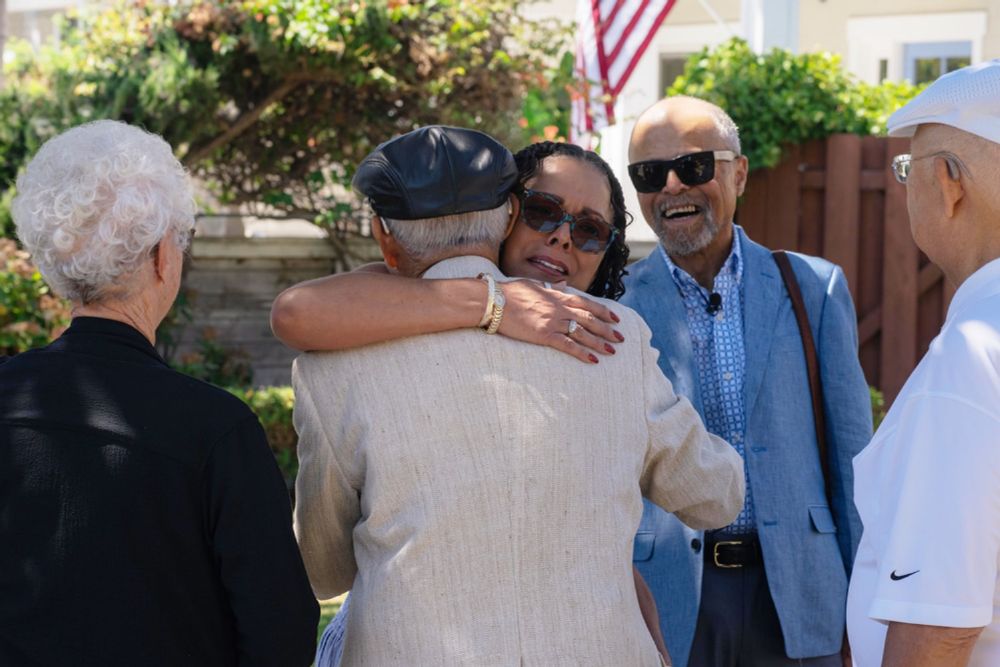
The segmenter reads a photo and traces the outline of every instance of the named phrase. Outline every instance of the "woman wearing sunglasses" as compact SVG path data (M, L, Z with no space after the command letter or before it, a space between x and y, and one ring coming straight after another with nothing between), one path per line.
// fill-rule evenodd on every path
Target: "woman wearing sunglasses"
M499 266L506 275L532 279L504 282L506 305L498 333L528 342L550 346L590 363L598 363L596 354L614 354L612 343L622 340L613 327L616 315L600 303L550 287L552 283L563 284L594 296L616 299L625 292L622 281L629 252L623 235L629 220L620 184L602 157L571 144L542 142L527 146L514 156L519 172L518 198L521 205L517 221L502 248ZM276 335L287 345L300 350L337 350L409 336L479 326L487 297L483 282L475 279L423 280L390 275L383 264L376 264L348 273L325 277L297 285L280 294L272 309L272 326ZM325 630L315 664L321 667L337 664L348 605ZM667 656L653 598L639 574L633 569L642 613L660 651Z
M547 286L564 284L594 296L616 299L624 293L622 279L628 255L623 233L630 217L625 208L621 186L601 156L570 144L541 142L526 147L515 155L519 176L520 215L501 251L500 268L506 275L532 279L503 283L507 306L498 333L527 342L551 346L588 363L596 363L599 355L611 354L619 340L613 327L615 315L603 304ZM417 335L478 326L487 298L485 283L475 279L433 280L412 279L389 274L384 264L376 263L348 273L329 276L296 285L280 294L273 305L271 322L275 335L287 345L298 350L339 350ZM570 321L578 323L570 336Z

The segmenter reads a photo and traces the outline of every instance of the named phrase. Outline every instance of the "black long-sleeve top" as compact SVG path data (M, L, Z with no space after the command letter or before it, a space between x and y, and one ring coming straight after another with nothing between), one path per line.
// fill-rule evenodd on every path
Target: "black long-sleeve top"
M171 370L141 333L127 325L107 319L81 317L53 344L0 362L0 665L214 665L309 665L314 652L318 612L292 531L289 498L257 418L242 402L224 391Z

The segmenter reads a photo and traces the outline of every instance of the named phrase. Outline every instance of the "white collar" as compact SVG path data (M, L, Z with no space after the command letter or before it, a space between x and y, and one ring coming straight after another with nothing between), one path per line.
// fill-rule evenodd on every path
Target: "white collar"
M1000 258L996 258L981 267L965 280L958 288L949 306L946 319L946 323L954 318L960 310L981 300L1000 293Z

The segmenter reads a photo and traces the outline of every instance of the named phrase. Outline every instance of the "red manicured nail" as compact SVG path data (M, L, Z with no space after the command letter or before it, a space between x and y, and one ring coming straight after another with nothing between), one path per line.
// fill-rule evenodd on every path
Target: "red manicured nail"
M609 311L611 317L614 322L618 323L620 322L620 318L613 311Z
M616 352L614 347L607 343L604 344L604 349L610 354L615 354Z
M619 332L617 330L613 330L613 333L616 338L619 342L623 342L625 339L623 335Z
M599 363L599 362L598 358L594 355L589 353L588 357L591 362L595 364Z

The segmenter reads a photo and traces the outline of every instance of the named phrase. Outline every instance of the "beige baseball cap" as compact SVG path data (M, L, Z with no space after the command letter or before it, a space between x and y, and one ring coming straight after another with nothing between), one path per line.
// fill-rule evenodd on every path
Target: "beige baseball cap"
M912 100L891 115L887 123L889 136L912 137L919 125L933 123L948 125L991 141L1000 144L1000 58L956 70L940 77Z

